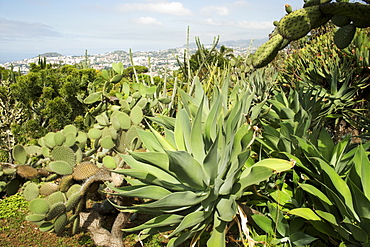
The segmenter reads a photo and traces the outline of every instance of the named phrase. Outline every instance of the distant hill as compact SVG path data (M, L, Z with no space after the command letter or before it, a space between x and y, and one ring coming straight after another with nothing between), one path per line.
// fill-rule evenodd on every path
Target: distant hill
M223 45L227 47L233 47L248 48L252 41L252 46L255 47L259 46L268 41L268 38L264 38L262 39L257 39L251 40L253 39L241 40L232 40L218 43L220 44L218 45Z
M262 39L250 39L232 40L220 42L216 45L219 47L222 45L226 46L227 47L231 47L248 48L250 45L252 40L252 45L253 47L257 47L261 45L267 41L268 39L269 38L264 38ZM190 43L189 46L189 48L197 48L196 45L196 43ZM182 46L186 48L186 44ZM210 45L212 44L207 44Z
M57 52L47 52L40 55L42 57L54 57L63 56L63 55Z

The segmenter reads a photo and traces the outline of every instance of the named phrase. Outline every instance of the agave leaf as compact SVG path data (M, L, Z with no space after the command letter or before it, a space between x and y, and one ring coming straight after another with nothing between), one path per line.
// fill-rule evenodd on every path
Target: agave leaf
M202 190L206 189L206 179L205 173L201 165L188 153L184 151L166 151L169 158L169 170L175 174L181 183L192 188L196 190Z
M180 232L201 222L205 220L205 215L204 211L195 211L185 216L177 227L169 236L170 237L171 237Z
M354 167L357 174L360 179L364 195L370 200L370 162L366 152L363 146L361 145L360 145L354 156L353 161L354 163Z
M152 165L137 161L134 157L127 155L119 154L122 159L132 168L136 170L141 170L148 174L151 174L157 178L161 180L166 181L170 183L174 183L175 184L180 183L177 179L164 170L161 169ZM129 169L125 169L121 170L115 170L115 172L119 173L124 174L125 170L131 170ZM142 179L144 178L139 178Z
M360 221L358 216L355 211L352 197L351 192L348 186L345 182L337 173L333 168L324 161L321 159L317 158L317 159L322 170L327 174L333 185L333 186L341 197L343 198L345 203L349 209L351 209L353 216L359 221Z
M207 184L211 184L217 176L218 172L218 164L220 157L218 150L218 136L213 143L211 147L208 151L205 158L204 157L203 166L206 176L207 180L208 178Z
M320 190L314 186L313 186L309 184L299 184L299 187L303 189L305 191L309 193L314 196L318 197L320 200L321 201L325 203L330 206L332 206L333 205L330 199Z
M335 166L335 170L339 175L344 168L345 167L338 166L339 163L345 154L345 152L347 148L350 143L350 139L351 138L347 137L336 145L333 150L332 155L332 159L331 157L330 163L334 168Z
M237 205L235 199L236 197L232 195L228 197L221 197L216 206L217 211L219 215L219 219L220 219L225 222L229 222L232 221L236 214L237 209Z
M196 233L192 231L187 232L183 233L178 237L171 238L167 244L167 247L173 247L177 246L181 244L191 237Z
M137 161L153 165L164 170L165 171L169 172L169 160L168 156L164 153L158 152L130 152L130 155L136 159Z
M334 148L334 143L332 139L328 133L325 128L323 128L320 133L318 140L318 149L327 162L328 161L331 159L333 150Z
M355 203L354 206L356 210L356 211L360 217L370 219L370 209L369 204L370 206L370 200L365 196L364 191L360 190L356 185L351 179L348 179L347 182L354 198Z
M191 126L190 120L189 117L186 112L184 108L178 112L175 123L175 128L174 133L177 150L180 150L187 151L191 152L190 138Z
M274 229L276 229L282 236L286 236L288 234L289 230L289 225L280 208L278 204L269 202L267 203L270 215L275 224L273 228Z
M153 185L147 185L131 186L127 186L118 188L113 186L108 185L109 188L116 192L117 193L110 193L119 196L135 197L139 198L148 199L158 200L172 193L168 190L162 187Z
M219 216L216 211L215 215L214 213L213 229L211 233L211 237L208 239L207 243L207 247L226 247L225 236L226 233L225 233L227 225L227 222L222 221L219 217Z
M237 129L240 125L243 118L244 118L242 114L242 109L241 104L237 104L239 103L239 99L237 96L237 101L231 110L227 117L226 124L225 129L226 127L226 135L225 133L226 141L228 142L232 141L227 139L229 138L233 138L235 133Z
M131 228L125 229L121 229L126 232L130 232L137 231L150 228L155 228L162 227L174 224L178 224L184 217L184 216L173 214L164 214L166 215L161 215L150 220L138 226Z
M156 138L153 133L149 131L145 131L141 129L137 129L137 132L140 138L143 142L145 147L150 151L164 152L164 150L162 146Z
M194 159L201 163L202 162L203 162L205 156L204 143L202 131L203 130L202 125L203 104L204 101L202 100L197 113L193 122L191 129L190 138L191 148Z
M166 116L162 115L158 115L160 116L153 117L149 117L147 118L154 122L164 127L165 128L173 131L175 126L176 118Z
M189 103L193 105L198 107L200 105L200 101L201 99L197 100L199 99L194 98L186 93L182 90L181 89L179 90L181 98L181 102L183 103L185 108L188 108L189 104Z
M274 173L273 170L267 167L263 166L253 166L245 169L242 173L238 182L234 184L233 191L232 189L232 194L236 195L238 199L242 194L245 189L251 185L257 184L261 182L262 181L267 180Z
M335 205L338 209L340 213L342 216L346 216L352 219L356 218L358 216L353 213L356 213L347 206L349 205L346 205L344 199L340 197L340 195L327 186L325 183L319 182L324 189L323 191L327 193L326 194L331 201L333 201L333 205Z
M217 135L217 124L214 123L218 120L215 120L222 116L220 113L221 105L220 95L218 94L216 95L217 99L211 107L209 114L208 114L204 124L204 135L206 139L207 142L211 142L211 141L216 139ZM214 90L217 91L218 93L218 90Z
M321 218L317 215L315 213L312 209L308 208L294 208L287 213L291 214L296 215L310 221L321 221Z
M296 246L306 246L313 242L314 241L318 239L316 238L311 236L305 233L301 232L294 232L290 237L291 242Z
M281 159L275 158L269 158L258 161L256 164L252 165L254 166L261 166L269 168L279 173L290 169L295 165L295 161L289 161Z
M303 139L297 136L294 136L295 138L298 142L299 147L300 147L305 151L308 156L315 157L322 157L322 156L318 150L317 151L316 147L306 140Z
M151 209L156 209L156 210L160 209L165 210L178 209L187 208L191 206L199 204L202 201L209 195L205 194L199 195L193 192L189 191L182 191L180 192L175 192L168 195L156 201L140 204L131 207L127 207L123 206L119 208L136 209L144 209L142 210Z
M338 226L337 221L334 215L330 213L319 210L315 210L315 213L330 223L335 226Z
M355 224L349 220L349 219L345 217L345 218L343 221L344 225L349 229L353 237L358 241L364 243L368 243L369 239L368 235L367 234L361 227L356 224Z
M165 150L172 150L172 151L176 150L168 140L157 132L150 124L149 127L151 131L154 135L157 140L163 148Z
M238 129L234 137L233 144L233 148L231 154L231 160L232 162L236 161L238 156L242 151L246 149L251 142L252 141L254 132L253 131L249 125L244 125Z
M264 231L269 234L274 234L274 230L273 221L268 217L262 214L252 214L251 217L256 224Z

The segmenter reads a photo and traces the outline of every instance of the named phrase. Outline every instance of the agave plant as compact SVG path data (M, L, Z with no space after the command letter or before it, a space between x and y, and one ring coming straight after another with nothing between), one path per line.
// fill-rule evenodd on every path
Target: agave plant
M296 159L298 166L306 168L309 171L304 173L305 180L299 183L299 187L306 193L308 198L307 203L304 207L292 209L288 213L308 220L319 233L329 236L331 241L342 246L370 246L370 232L368 227L370 223L370 215L369 211L370 199L369 174L370 162L366 150L370 147L370 142L351 148L349 138L347 138L335 145L328 135L322 132L316 144L303 139L299 139L307 159L303 160ZM314 169L308 169L310 167L314 167Z
M251 156L251 146L257 134L258 130L246 122L245 114L256 117L260 110L260 106L251 104L254 95L238 87L234 88L230 96L228 96L228 83L224 83L221 89L215 89L210 101L204 94L201 84L197 83L194 97L181 93L184 108L179 110L176 119L161 116L152 120L163 124L165 137L151 128L151 132L142 130L137 130L148 152L130 152L130 155L120 155L132 169L115 170L115 172L126 175L130 186L118 188L111 187L117 196L137 197L143 199L144 203L131 206L115 206L123 212L137 212L160 215L141 225L124 231L141 231L140 236L159 232L170 231L168 246L176 246L191 238L192 243L197 242L205 231L209 231L212 226L211 234L206 246L225 246L225 239L228 223L234 220L237 214L242 218L242 225L247 241L251 241L246 223L246 214L240 205L240 199L249 187L266 180L275 173L290 169L294 165L293 161L278 159L265 159L255 163Z

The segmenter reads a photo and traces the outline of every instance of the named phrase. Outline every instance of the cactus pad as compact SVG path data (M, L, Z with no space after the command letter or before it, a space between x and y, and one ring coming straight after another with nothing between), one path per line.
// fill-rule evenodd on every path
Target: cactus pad
M13 147L12 153L13 157L16 162L23 165L24 164L26 163L27 159L27 154L25 148L21 145L17 145Z
M43 222L39 227L40 231L45 232L47 232L53 229L54 225L53 223L49 222Z
M348 16L344 16L334 15L331 19L332 23L337 26L340 27L350 24L351 20Z
M26 146L24 147L28 155L33 156L38 156L42 154L42 150L40 146L34 145L28 145L30 146Z
M65 134L64 136L63 132L59 131L60 132L56 132L54 136L54 140L57 146L58 145L62 145L65 140Z
M64 213L59 216L58 216L54 222L54 229L56 233L61 233L64 229L68 222L68 218L67 214Z
M18 165L17 168L17 174L24 178L28 179L32 179L38 177L39 175L38 170L30 166L26 165Z
M45 214L30 214L26 216L25 219L25 220L33 222L38 222L44 220L45 216Z
M16 173L17 169L15 168L5 168L2 170L3 174L8 175L12 175Z
M77 216L73 219L72 234L76 234L80 224L80 219L79 215L75 215Z
M59 190L62 192L66 192L70 187L73 183L73 177L70 173L70 175L67 175L62 178L59 185Z
M343 49L347 47L351 42L354 36L356 31L356 27L352 24L350 24L339 28L334 35L334 42L339 49Z
M62 131L66 136L68 133L72 133L75 137L77 134L77 128L73 125L67 125L67 127L66 125Z
M131 125L131 121L130 117L126 113L117 111L113 115L112 113L111 121L113 126L116 130L123 129L129 129Z
M257 49L257 50L253 55L252 65L256 68L259 68L264 66L271 62L277 54L279 50L284 39L280 34L277 34L270 39Z
M363 20L355 18L353 18L352 21L352 23L355 27L360 28L365 28L370 27L370 21L368 20Z
M74 195L76 193L81 191L82 186L78 184L75 184L71 186L68 190L66 194L68 199L72 197L72 195Z
M103 159L103 163L106 168L109 169L115 169L117 166L115 161L113 157L109 156L105 156Z
M57 161L61 160L67 162L72 168L75 164L76 160L75 155L72 149L68 147L64 146L57 146L52 150L51 154L53 159Z
M370 10L370 5L368 4L355 3L343 2L336 3L332 2L334 3L328 3L320 5L320 9L323 13L328 14L334 15L347 16L352 19L359 19L365 21L370 21L370 15L368 14Z
M68 147L69 147L73 146L76 142L76 134L73 132L69 132L65 134L66 139L65 140L63 144L64 145Z
M23 194L24 198L28 201L31 201L37 198L39 193L39 189L37 184L32 182L28 184L24 187Z
M54 136L55 138L55 134L54 132L50 132L46 134L42 139L43 144L48 148L54 148L56 145L55 140Z
M285 38L291 40L297 40L305 36L311 29L316 28L321 25L325 23L330 19L331 15L326 15L321 12L319 6L311 6L313 7L308 7L297 10L283 17L280 21L278 26L278 30L281 35Z
M93 128L89 130L88 133L88 137L91 139L99 139L102 135L101 131L99 129Z
M65 201L65 196L61 191L57 191L53 193L48 196L47 200L50 206L55 204L56 203L62 202L63 204Z
M105 149L112 149L115 145L115 143L113 141L111 136L106 136L100 140L100 144L102 148L103 147Z
M142 108L138 106L134 106L131 111L130 114L130 118L132 122L133 123L137 125L143 120L143 113Z
M66 212L68 212L72 210L77 206L81 199L83 195L79 192L78 192L74 194L70 196L70 197L66 203Z
M79 164L74 168L73 173L72 175L75 180L83 180L88 178L96 174L99 170L99 169L97 166L90 162L83 162Z
M54 162L50 162L49 167L52 171L60 175L67 175L72 174L73 170L73 168L67 162L63 161L52 161Z
M65 203L59 202L51 206L49 211L47 213L44 220L49 221L55 218L64 213L66 208L64 204Z
M41 195L47 196L57 191L58 191L59 187L58 185L52 182L48 182L41 184L39 191Z
M81 131L79 131L76 138L76 142L78 142L78 146L82 149L86 147L85 146L87 141L87 134Z
M36 198L30 202L29 207L30 211L35 214L46 214L49 210L49 205L46 199L42 198Z

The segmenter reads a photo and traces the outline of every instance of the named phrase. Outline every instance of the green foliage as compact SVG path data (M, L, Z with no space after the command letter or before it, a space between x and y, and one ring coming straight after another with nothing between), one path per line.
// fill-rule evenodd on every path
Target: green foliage
M368 99L368 81L370 77L369 71L363 65L368 60L364 58L368 57L366 48L369 44L368 38L368 30L365 29L357 33L352 45L343 50L336 49L333 45L333 38L332 40L333 28L323 35L315 37L303 48L296 50L286 58L285 63L281 66L280 71L279 82L285 87L292 87L309 92L317 97L322 99L322 108L319 118L325 119L326 125L331 125L333 130L337 133L337 140L347 133L339 130L339 124L344 121L346 128L364 129L364 133L356 133L358 134L367 135L368 128L367 127L369 115L367 113L369 105L364 99ZM358 57L363 56L362 60Z
M364 28L369 27L370 19L370 7L368 4L354 3L350 3L346 1L340 2L331 2L331 0L322 1L312 0L304 4L303 8L293 11L287 11L287 13L276 25L276 27L271 36L269 41L257 49L257 50L253 56L252 63L255 68L264 67L274 59L278 53L278 51L283 49L291 42L305 37L310 31L326 24L329 20L334 18L333 24L338 23L340 27L334 35L334 41L337 47L341 49L345 48L351 43L357 28ZM349 19L349 23L338 22L338 16Z
M194 98L180 90L184 107L179 113L172 126L158 118L157 123L162 122L166 135L162 136L151 127L151 132L138 131L148 152L132 152L128 155L120 155L132 169L115 170L116 173L136 178L136 180L129 179L131 186L119 188L110 187L117 195L150 199L146 203L132 206L115 206L121 210L131 212L140 212L156 214L160 215L137 227L124 230L129 231L144 230L140 233L145 235L157 232L172 230L168 246L177 246L186 240L192 238L193 243L197 242L202 235L204 230L211 226L214 227L206 246L224 246L227 226L242 209L238 204L239 200L250 186L266 180L275 172L282 172L291 168L295 162L278 159L265 159L255 163L250 157L250 146L255 137L254 129L244 122L243 112L252 116L257 116L260 108L250 104L254 96L246 90L236 87L228 97L228 83L224 82L223 87L219 90L214 90L214 94L210 99L206 98L200 83L196 84L195 94Z
M84 69L80 70L70 65L66 65L60 68L53 68L49 66L40 66L33 69L26 75L19 76L9 87L10 91L10 95L17 103L17 107L21 110L19 115L20 119L11 124L12 131L18 143L24 143L34 138L38 138L44 135L49 131L58 130L71 123L79 116L84 115L86 108L79 99L81 95L85 95L88 83L97 77L97 72L92 69Z
M23 198L23 196L18 193L4 199L0 200L0 219L4 219L14 217L19 217L23 211L27 210L28 206L29 203Z

